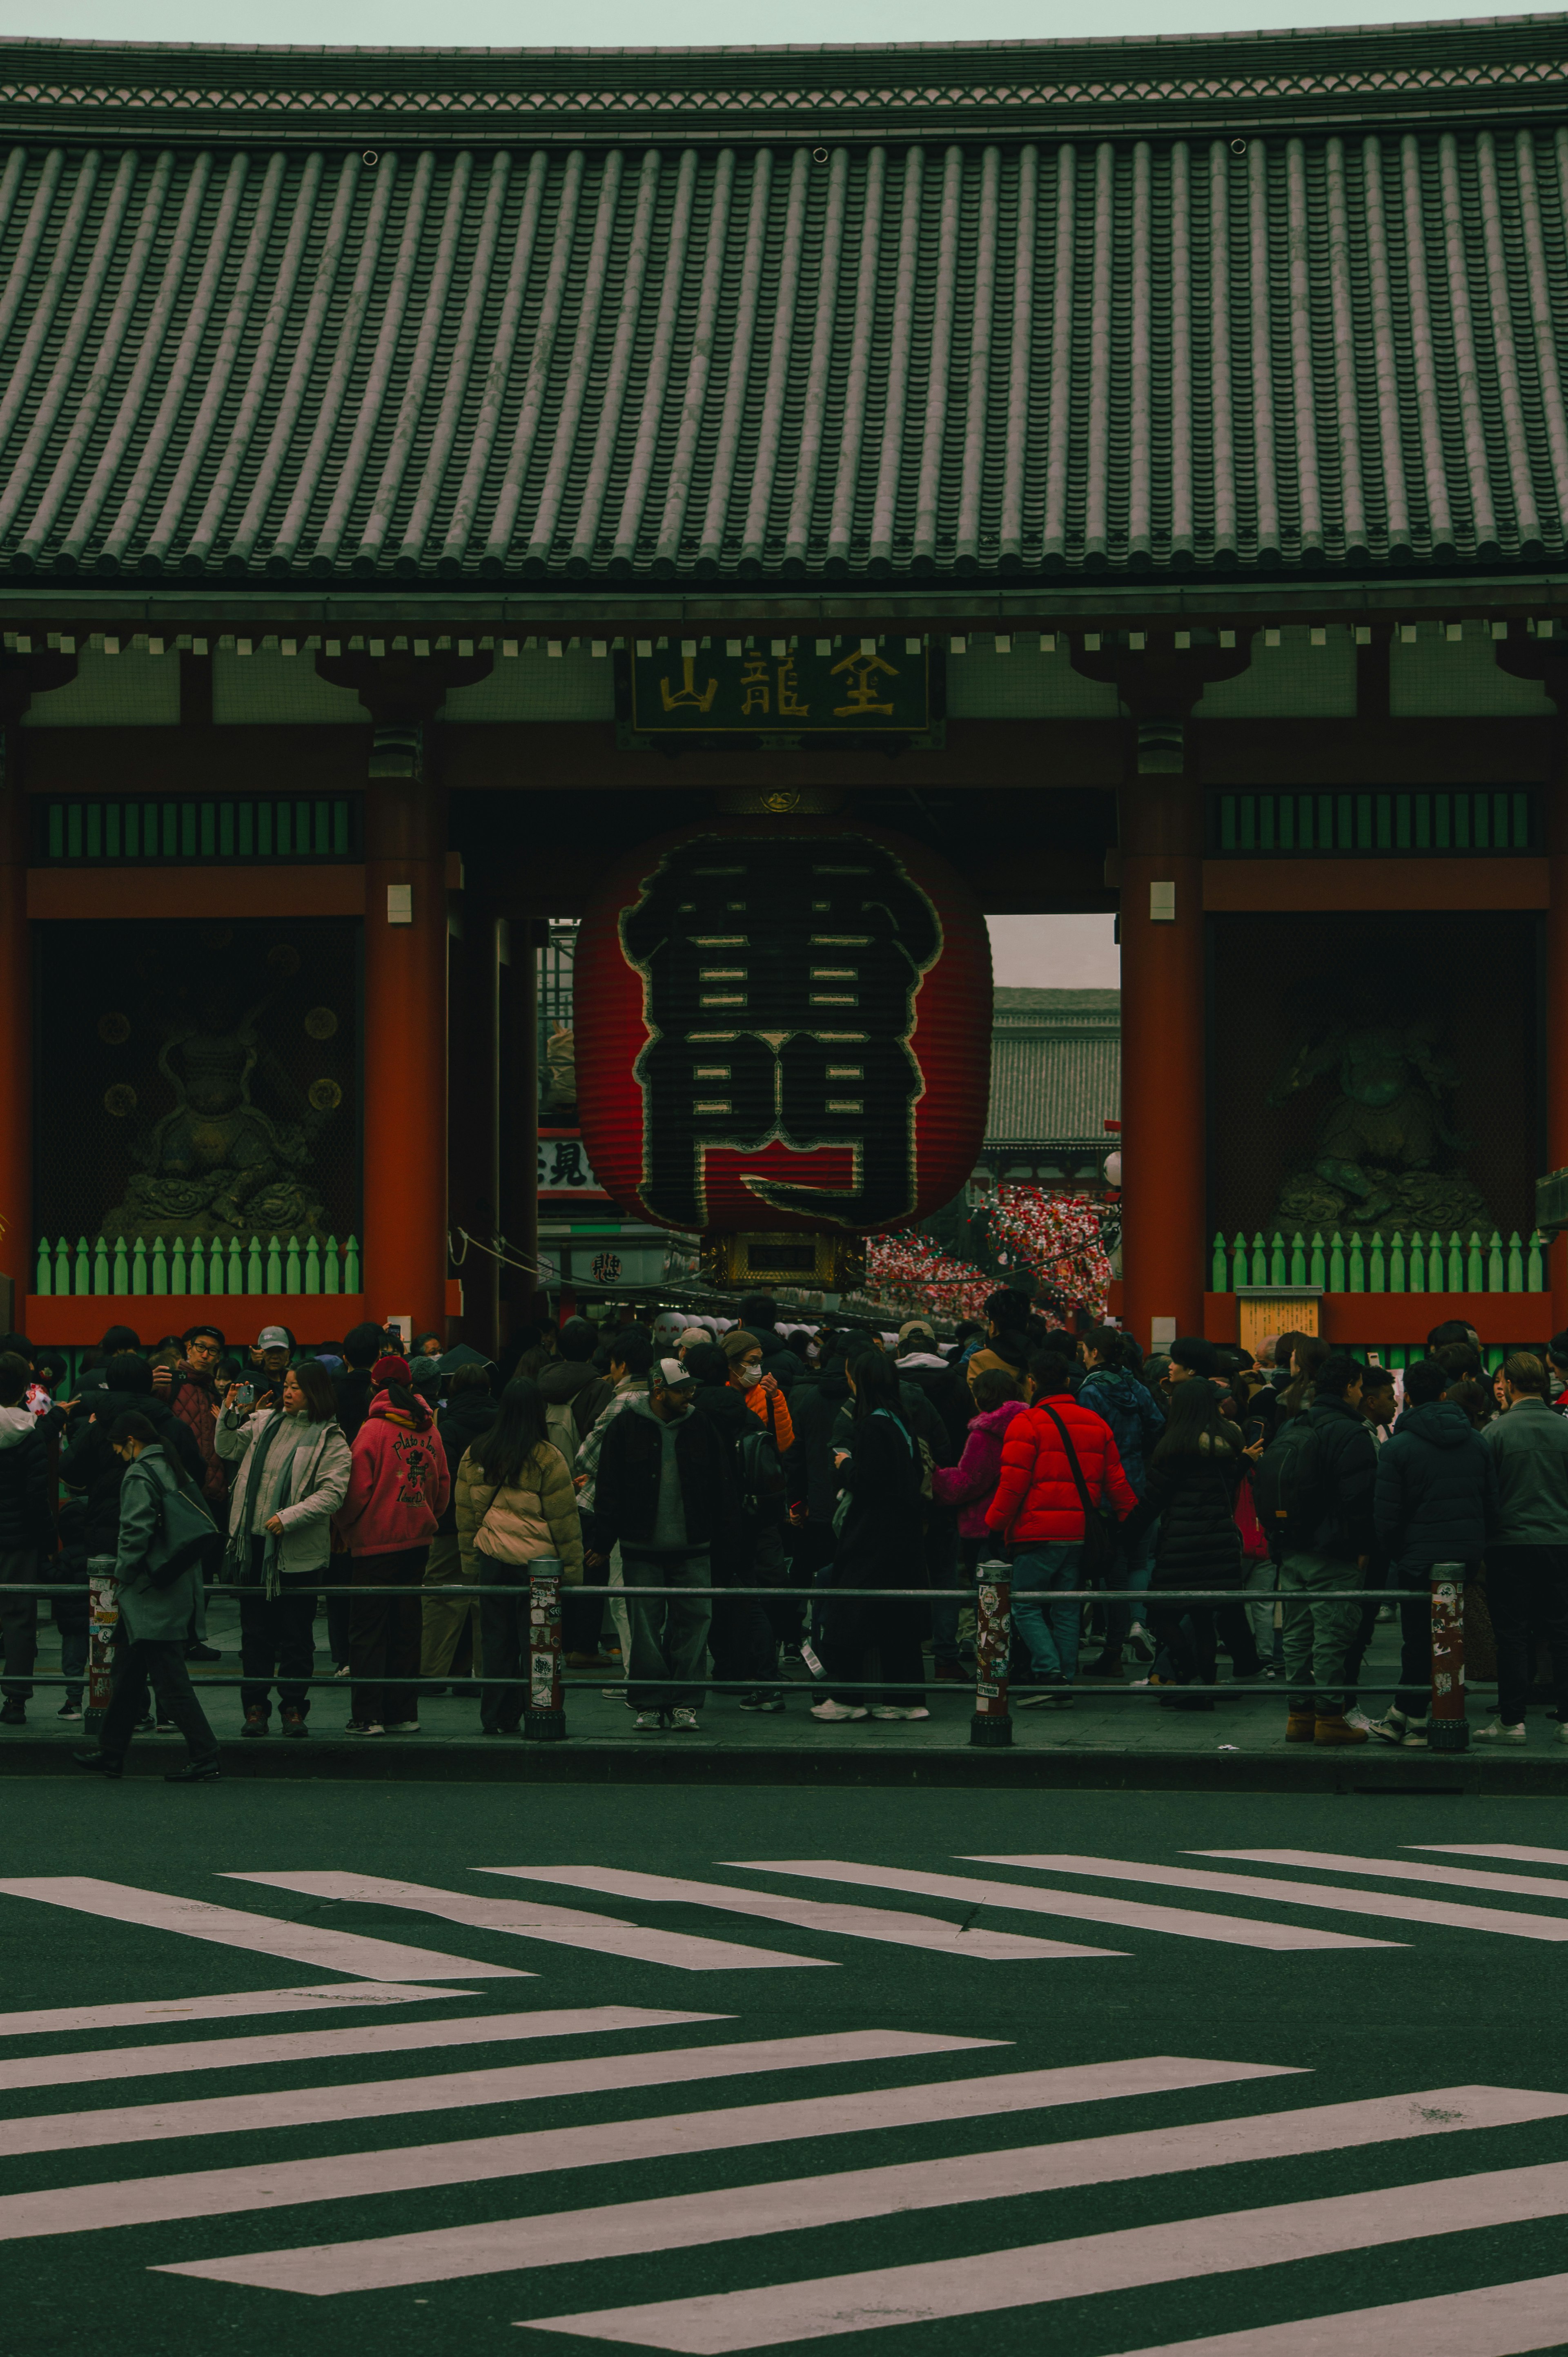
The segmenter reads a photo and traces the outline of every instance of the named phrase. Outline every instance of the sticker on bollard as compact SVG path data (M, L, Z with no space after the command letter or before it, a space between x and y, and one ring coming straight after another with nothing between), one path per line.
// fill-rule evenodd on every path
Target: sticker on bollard
M995 1562L981 1566L977 1597L976 1669L976 1706L971 1721L971 1746L999 1748L1011 1746L1014 1735L1006 1695L1011 1640L1011 1584L1006 1563Z
M1431 1568L1431 1648L1432 1686L1427 1734L1428 1750L1453 1753L1467 1749L1469 1734L1466 1714L1464 1631L1464 1564L1441 1562Z
M118 1587L113 1573L113 1557L92 1558L89 1564L90 1605L88 1672L84 1732L96 1734L107 1711L112 1693L112 1646L119 1619Z
M565 1737L561 1643L560 1562L555 1558L538 1558L530 1567L529 1636L529 1694L521 1727L525 1739L542 1741L563 1740Z

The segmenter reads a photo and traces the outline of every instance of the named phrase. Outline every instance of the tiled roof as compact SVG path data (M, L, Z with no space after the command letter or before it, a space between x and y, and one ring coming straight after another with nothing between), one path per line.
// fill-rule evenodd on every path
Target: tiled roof
M986 1127L986 1144L1094 1144L1108 1152L1112 1142L1102 1126L1120 1114L1120 993L1112 990L1003 990L995 991L990 1101Z
M684 144L677 123L659 147L605 98L602 144L539 145L525 121L492 136L504 72L368 52L385 83L467 88L488 134L396 147L274 140L268 109L301 54L320 102L342 53L249 52L261 121L193 142L182 81L154 85L135 145L0 150L0 570L16 573L755 583L1200 573L1530 563L1563 554L1568 512L1568 127L1468 127L1444 73L1500 70L1526 37L1515 24L1485 48L1453 27L1449 68L1401 35L1290 37L1305 45L1092 44L1104 72L1154 54L1283 58L1442 97L1457 127L1101 139L1084 105L1069 138L1001 136L989 79L967 145L931 137L940 88L856 145L849 85L829 144ZM735 52L778 99L780 81L875 53ZM1563 18L1523 20L1535 72L1568 90ZM674 88L667 57L625 63L638 87ZM604 94L603 59L576 85Z

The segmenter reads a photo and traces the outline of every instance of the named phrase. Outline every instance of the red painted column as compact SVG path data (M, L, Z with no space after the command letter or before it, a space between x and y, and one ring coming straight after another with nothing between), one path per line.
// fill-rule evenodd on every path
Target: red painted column
M28 839L27 799L17 772L18 732L15 719L0 716L0 1271L11 1277L14 1288L12 1317L16 1330L26 1331L26 1298L30 1290L33 1262L32 1184L33 1131L31 961L27 895Z
M1145 1352L1156 1339L1202 1330L1206 1236L1205 973L1202 896L1202 798L1198 781L1190 776L1155 775L1132 777L1121 796L1122 1099L1123 1323Z
M1549 1172L1568 1167L1568 783L1564 777L1562 718L1557 723L1552 777L1544 795L1549 900L1547 911L1544 967L1546 1087L1545 1168ZM1568 1233L1552 1238L1550 1254L1552 1332L1568 1329Z
M364 1225L363 1275L367 1312L372 1318L411 1317L415 1332L424 1326L444 1332L447 1258L446 1208L447 1082L446 1037L447 938L445 807L441 797L415 777L372 777L367 788L365 812Z

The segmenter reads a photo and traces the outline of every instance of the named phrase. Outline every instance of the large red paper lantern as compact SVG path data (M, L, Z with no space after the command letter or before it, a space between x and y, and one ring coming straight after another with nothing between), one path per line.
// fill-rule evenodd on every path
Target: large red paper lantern
M772 817L719 820L653 840L615 864L593 896L580 931L575 963L575 1026L579 1116L591 1167L613 1197L659 1225L713 1236L748 1231L814 1230L849 1238L896 1229L951 1200L968 1179L983 1139L988 1103L992 999L989 934L972 891L940 857L916 841L849 820Z

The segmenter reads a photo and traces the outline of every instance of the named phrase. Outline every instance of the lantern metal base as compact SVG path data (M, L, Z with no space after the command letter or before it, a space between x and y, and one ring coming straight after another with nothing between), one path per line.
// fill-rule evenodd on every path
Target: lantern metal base
M972 1715L970 1736L971 1747L1006 1748L1013 1743L1013 1724L1010 1717L992 1716L977 1712Z
M864 1239L828 1232L800 1231L722 1232L704 1237L702 1251L702 1273L711 1284L732 1290L786 1285L843 1292L854 1291L865 1279L865 1250Z
M1470 1728L1467 1719L1440 1719L1432 1716L1427 1724L1427 1747L1430 1751L1455 1753L1466 1751L1468 1748Z
M525 1741L559 1741L566 1738L565 1717L564 1709L525 1710L522 1725L522 1732Z

